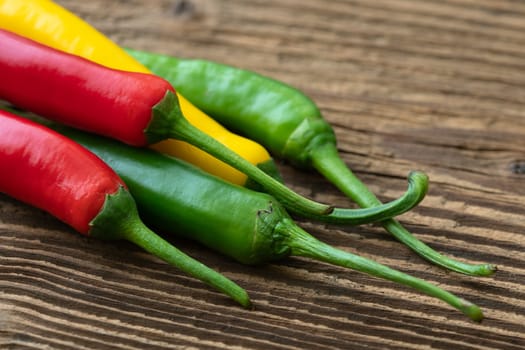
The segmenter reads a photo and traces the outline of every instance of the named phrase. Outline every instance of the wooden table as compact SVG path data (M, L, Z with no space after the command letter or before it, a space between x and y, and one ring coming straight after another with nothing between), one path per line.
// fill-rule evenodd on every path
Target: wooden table
M419 238L442 253L469 262L497 263L500 272L489 278L468 277L430 265L377 226L343 227L300 221L301 226L330 245L371 258L437 284L482 306L486 317L482 324L472 323L450 306L404 287L341 268L296 257L263 267L246 267L190 241L168 238L178 247L247 288L256 307L254 311L243 310L227 298L126 242L108 243L82 237L48 215L0 194L0 349L215 349L521 349L525 347L525 208L525 2L506 0L389 1L347 0L181 0L87 1L59 0L61 4L81 16L121 45L186 57L205 58L256 71L296 86L314 99L336 131L343 159L382 200L390 200L404 192L406 174L413 168L429 173L431 184L428 195L418 208L398 218ZM351 203L317 174L299 171L279 163L287 185L319 201L350 207Z

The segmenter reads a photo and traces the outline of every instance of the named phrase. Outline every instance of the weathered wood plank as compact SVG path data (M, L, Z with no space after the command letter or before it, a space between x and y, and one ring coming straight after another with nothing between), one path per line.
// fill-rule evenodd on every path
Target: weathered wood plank
M8 349L163 349L167 348L332 349L336 348L447 349L522 349L525 345L525 252L524 219L525 79L525 2L507 0L387 1L343 0L335 1L305 0L267 1L215 0L85 1L59 0L61 4L80 15L121 45L188 57L205 58L253 70L287 82L305 91L316 101L336 131L344 160L383 200L392 199L404 191L406 174L413 168L429 173L432 188L421 206L399 218L412 232L437 250L466 261L496 263L500 270L494 277L482 279L448 273L425 262L376 226L340 227L301 221L301 225L319 238L342 249L361 254L433 282L481 305L487 317L483 324L473 324L446 305L405 288L364 275L304 259L293 259L263 267L245 267L191 242L170 238L178 247L246 287L257 308L253 311L243 311L226 298L125 242L109 243L83 238L45 214L0 194L0 347ZM281 163L281 169L289 186L318 200L346 206L350 202L317 174L300 172Z

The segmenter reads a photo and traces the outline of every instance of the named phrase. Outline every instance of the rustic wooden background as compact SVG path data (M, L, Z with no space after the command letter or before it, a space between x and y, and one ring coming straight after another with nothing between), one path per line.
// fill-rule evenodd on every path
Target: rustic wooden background
M301 225L319 238L339 248L358 253L436 283L479 304L485 312L485 322L476 325L445 304L402 287L341 268L297 258L262 267L246 267L188 241L170 239L175 245L238 282L249 291L257 309L246 312L228 299L127 243L109 243L83 238L45 214L0 194L0 349L163 349L167 348L282 349L380 349L521 349L525 347L525 208L525 2L512 0L377 1L359 0L149 0L87 1L59 0L61 4L80 15L122 45L181 56L205 58L250 69L290 83L306 92L316 101L336 131L345 162L383 199L395 198L404 190L407 171L418 168L431 175L430 193L418 208L400 218L417 236L442 253L472 262L492 262L501 270L492 278L474 278L444 271L425 262L376 226L337 227L301 221ZM350 203L317 174L299 172L282 163L281 168L288 184L305 195L344 206Z

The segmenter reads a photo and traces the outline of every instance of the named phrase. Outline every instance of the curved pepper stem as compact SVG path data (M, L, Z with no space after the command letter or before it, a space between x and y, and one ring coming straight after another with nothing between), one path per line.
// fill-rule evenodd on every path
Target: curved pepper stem
M314 167L324 176L350 198L363 208L369 208L382 204L375 196L353 173L346 165L339 156L337 149L334 144L326 144L317 148L311 150L311 161ZM472 264L464 263L442 255L431 248L416 238L397 221L393 219L387 219L380 224L397 239L425 259L437 265L459 273L470 275L483 276L488 276L492 274L496 271L496 267L491 264Z
M399 198L390 202L376 206L358 209L354 209L334 208L330 214L321 216L303 214L303 216L320 221L333 224L337 224L358 225L386 220L406 212L413 208L422 201L426 194L428 189L428 178L425 173L414 171L409 174L408 179L409 185L407 191Z
M326 244L318 240L293 223L290 219L286 219L277 225L275 232L282 237L282 245L290 248L290 255L310 258L331 264L348 268L414 288L419 291L430 296L437 298L447 303L460 311L474 321L480 322L483 318L483 314L480 308L476 305L428 282L383 265L372 260L337 249Z
M251 308L250 298L245 290L221 274L213 270L179 250L146 227L142 222L139 217L135 203L127 189L121 188L115 194L107 195L102 209L91 223L90 235L102 239L124 239L132 242L191 276L198 279L229 296L245 308Z

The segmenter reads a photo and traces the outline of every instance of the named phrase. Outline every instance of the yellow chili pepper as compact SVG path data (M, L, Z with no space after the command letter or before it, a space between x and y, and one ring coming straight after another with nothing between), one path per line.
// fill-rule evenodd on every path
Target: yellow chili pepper
M13 32L57 49L80 56L111 68L153 74L148 69L133 58L121 48L100 32L74 14L50 0L0 0L0 28ZM275 166L269 154L260 144L230 132L212 119L177 92L182 112L192 124L228 147L253 164L270 169ZM247 176L204 152L184 142L175 140L167 140L151 146L155 149L192 163L206 171L236 184L243 185L247 182Z

